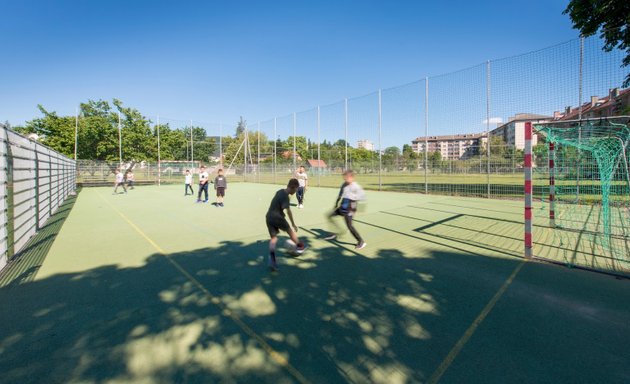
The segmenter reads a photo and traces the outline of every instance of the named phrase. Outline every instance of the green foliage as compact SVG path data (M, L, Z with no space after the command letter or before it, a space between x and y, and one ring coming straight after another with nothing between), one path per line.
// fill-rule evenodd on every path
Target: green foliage
M595 34L599 31L601 37L605 43L603 49L608 52L617 49L627 52L623 62L624 67L630 66L630 2L627 0L571 0L563 14L569 14L575 28L579 30L583 36L587 37ZM630 71L626 76L624 87L630 86Z

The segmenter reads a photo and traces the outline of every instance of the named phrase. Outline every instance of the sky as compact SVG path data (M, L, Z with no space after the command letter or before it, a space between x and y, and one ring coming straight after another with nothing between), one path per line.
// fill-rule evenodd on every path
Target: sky
M4 49L0 66L0 120L18 125L39 116L37 104L63 115L73 115L78 104L89 99L120 100L148 116L213 123L235 124L241 115L250 123L306 110L396 86L478 65L492 59L508 57L554 45L578 37L568 16L561 14L569 1L554 0L506 1L375 1L369 0L293 1L126 1L0 0L0 46Z

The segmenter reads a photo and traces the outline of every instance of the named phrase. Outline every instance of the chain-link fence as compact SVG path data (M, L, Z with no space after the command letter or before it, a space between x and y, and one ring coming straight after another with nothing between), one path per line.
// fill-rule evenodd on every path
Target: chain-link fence
M75 161L68 158L36 142L22 136L10 130L0 123L0 212L2 212L0 219L0 270L26 245L28 241L47 221L57 210L69 194L75 191L76 179Z
M452 73L425 78L418 81L298 112L247 124L239 130L229 124L213 124L161 118L152 122L155 132L162 127L182 130L184 136L178 146L179 158L173 153L158 154L160 160L180 159L228 168L243 181L283 184L299 165L304 165L311 176L311 185L330 186L339 184L342 169L352 168L357 171L366 187L374 189L496 198L522 196L524 124L618 115L630 112L630 89L623 89L624 71L622 64L624 51L604 52L599 37L575 39L547 48L517 56L490 61Z

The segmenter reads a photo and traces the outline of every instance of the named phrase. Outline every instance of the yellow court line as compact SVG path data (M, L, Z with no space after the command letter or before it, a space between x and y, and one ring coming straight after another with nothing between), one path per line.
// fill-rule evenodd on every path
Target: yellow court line
M446 357L431 376L428 381L428 383L433 384L437 383L457 356L464 346L472 336L478 327L484 320L507 289L527 261L528 260L522 260L517 266L508 278L488 303L453 347Z
M174 260L155 242L147 235L134 223L99 193L96 193L117 213L143 238L152 246L183 275L208 297L212 303L221 309L221 313L232 320L248 335L257 341L261 346L270 356L277 363L288 371L299 383L309 383L309 381L279 353L272 348L266 341L246 324L217 297L213 295L208 289Z

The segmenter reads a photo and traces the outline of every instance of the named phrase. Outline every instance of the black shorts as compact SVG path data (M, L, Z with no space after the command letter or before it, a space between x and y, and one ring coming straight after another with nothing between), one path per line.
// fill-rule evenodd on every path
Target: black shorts
M216 196L219 197L224 197L225 195L225 187L217 187L216 190Z
M276 237L280 232L280 230L284 231L288 233L290 230L289 224L285 218L275 217L266 217L266 222L269 233L271 237Z

